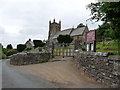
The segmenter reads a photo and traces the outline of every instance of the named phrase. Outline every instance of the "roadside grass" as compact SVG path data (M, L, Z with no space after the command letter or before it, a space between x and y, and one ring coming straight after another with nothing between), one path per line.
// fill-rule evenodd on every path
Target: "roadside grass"
M49 61L50 60L40 60L39 63L45 63Z
M114 55L119 55L118 52L119 47L118 49L118 43L115 41L114 40L110 41L98 42L97 43L96 48L98 49L95 51L100 52L106 52L110 53Z

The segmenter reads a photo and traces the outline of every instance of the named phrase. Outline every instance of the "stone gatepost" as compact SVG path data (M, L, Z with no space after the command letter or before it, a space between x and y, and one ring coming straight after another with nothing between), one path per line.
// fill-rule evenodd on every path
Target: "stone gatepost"
M77 39L74 41L74 47L75 51L77 49L82 49L81 40Z

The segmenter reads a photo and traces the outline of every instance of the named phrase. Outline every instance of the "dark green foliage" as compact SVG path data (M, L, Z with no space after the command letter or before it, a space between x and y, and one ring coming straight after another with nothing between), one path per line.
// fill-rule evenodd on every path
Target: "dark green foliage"
M32 50L32 48L28 47L23 50L28 51Z
M58 42L61 43L70 43L74 40L73 39L70 35L59 35L57 38Z
M9 49L3 48L2 51L5 55L6 53Z
M82 24L84 23L80 23L77 27L77 28L84 27L86 26Z
M15 49L11 49L7 51L6 54L8 56L10 56L19 52Z
M10 44L8 44L6 48L9 49L13 49L12 45Z
M20 52L24 51L24 50L26 47L26 45L22 44L18 44L17 46L17 50Z
M118 40L120 40L120 29L119 31L120 27L120 15L119 17L120 13L120 2L104 2L100 3L101 2L97 3L92 3L88 5L88 7L91 11L92 18L91 16L90 20L95 20L99 21L100 20L104 22L105 23L109 23L110 25L109 29L112 30L110 29L114 30L112 32L112 38Z
M7 57L3 52L2 55L2 59L7 59Z
M100 26L99 27L97 30L97 39L102 39L113 38L112 32L113 32L111 25L112 24L106 23L104 23Z
M33 42L35 46L35 48L38 47L42 47L46 44L41 41L43 40L33 40Z
M63 35L59 35L57 38L57 39L59 43L63 43L64 41L64 36Z
M0 59L6 59L8 57L2 52L0 52Z
M48 60L40 60L39 63L43 63L48 62Z
M7 58L6 54L8 50L9 50L11 49L1 48L0 49L0 59L6 59Z

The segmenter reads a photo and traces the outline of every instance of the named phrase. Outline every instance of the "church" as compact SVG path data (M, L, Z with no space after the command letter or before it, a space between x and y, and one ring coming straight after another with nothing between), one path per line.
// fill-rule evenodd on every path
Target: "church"
M57 42L58 44L57 37L60 35L66 35L66 34L71 36L73 39L72 43L73 43L77 40L79 40L81 45L85 44L86 36L86 32L90 31L89 30L87 25L83 25L81 22L76 28L70 28L62 30L61 29L61 21L60 21L57 23L54 18L53 22L49 21L49 29L48 38L48 42L51 43L52 42L56 44Z

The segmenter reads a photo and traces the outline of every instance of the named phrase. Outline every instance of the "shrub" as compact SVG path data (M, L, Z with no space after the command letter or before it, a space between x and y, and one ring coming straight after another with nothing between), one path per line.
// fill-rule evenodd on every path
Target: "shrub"
M18 44L17 46L17 50L20 52L22 52L26 47L26 45L22 44Z
M3 48L2 51L5 55L9 49L5 48Z
M2 54L2 59L7 59L7 56L4 54Z
M12 50L8 50L6 54L8 56L18 53L18 51L14 49L10 49Z
M48 62L48 60L40 60L39 63L43 63Z
M33 40L33 42L35 46L34 45L35 49L37 47L42 47L46 44L41 41L43 40Z
M46 49L42 49L42 53L43 51L44 53L48 51L44 50Z
M65 34L67 35L60 35L57 37L58 43L66 43L64 44L70 43L74 40L73 39L70 35Z
M3 50L4 49L0 47L0 59L6 59L8 57L4 54Z
M32 50L32 48L28 47L23 50L28 51Z

